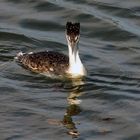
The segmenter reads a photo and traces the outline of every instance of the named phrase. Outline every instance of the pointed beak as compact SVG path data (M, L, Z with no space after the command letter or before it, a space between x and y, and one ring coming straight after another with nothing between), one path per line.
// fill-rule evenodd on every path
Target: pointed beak
M75 50L75 46L74 42L71 42L72 54L74 54Z
M75 43L76 42L72 42L71 45L72 49L72 53L74 56L76 62L76 59L77 47Z
M72 36L66 35L66 38L70 48L71 48L72 54L73 56L74 54L74 58L76 62L76 57L78 49L77 43L79 42L75 40L75 36L71 35ZM77 39L78 39L78 38L77 37Z

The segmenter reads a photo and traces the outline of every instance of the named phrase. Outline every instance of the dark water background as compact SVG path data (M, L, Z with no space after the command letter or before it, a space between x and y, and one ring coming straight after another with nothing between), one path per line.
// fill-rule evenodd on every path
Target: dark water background
M81 0L0 0L0 140L71 140L73 137L77 140L140 140L140 0ZM82 82L81 79L72 81L68 80L51 79L41 75L30 72L17 65L13 59L16 54L20 51L26 52L48 50L55 50L67 54L67 46L65 38L65 24L67 20L78 21L81 23L81 36L79 45L81 58L88 71L88 75Z

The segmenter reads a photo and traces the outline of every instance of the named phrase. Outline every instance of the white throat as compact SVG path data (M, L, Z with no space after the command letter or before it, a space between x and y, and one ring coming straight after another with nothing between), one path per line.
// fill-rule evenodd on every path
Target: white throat
M79 56L79 51L77 47L78 46L73 46L76 47L73 52L72 47L68 42L69 56L69 68L68 73L69 73L73 76L83 76L87 74L87 73L83 65Z

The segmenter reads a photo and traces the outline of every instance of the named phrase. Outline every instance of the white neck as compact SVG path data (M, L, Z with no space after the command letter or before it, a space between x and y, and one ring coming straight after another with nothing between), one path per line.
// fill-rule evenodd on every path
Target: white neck
M79 75L83 76L86 75L86 71L83 65L79 56L79 51L77 47L78 46L73 46L76 47L74 51L72 51L72 45L71 47L69 43L68 42L69 56L69 68L68 73L69 73L73 76L81 76Z

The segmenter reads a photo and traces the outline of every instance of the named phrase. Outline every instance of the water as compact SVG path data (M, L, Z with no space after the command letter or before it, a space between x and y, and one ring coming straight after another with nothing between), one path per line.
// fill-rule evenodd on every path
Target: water
M140 0L129 0L125 1L117 0L100 0L96 1L92 0L39 0L1 0L0 3L0 87L0 140L53 140L57 139L64 140L72 140L70 139L82 140L140 140L140 46ZM84 79L71 80L65 79L52 79L26 70L19 66L13 59L16 54L20 51L27 52L33 51L54 50L67 54L67 46L64 31L66 21L80 21L81 25L81 34L79 46L80 50L80 55L83 62L88 71L88 76Z

